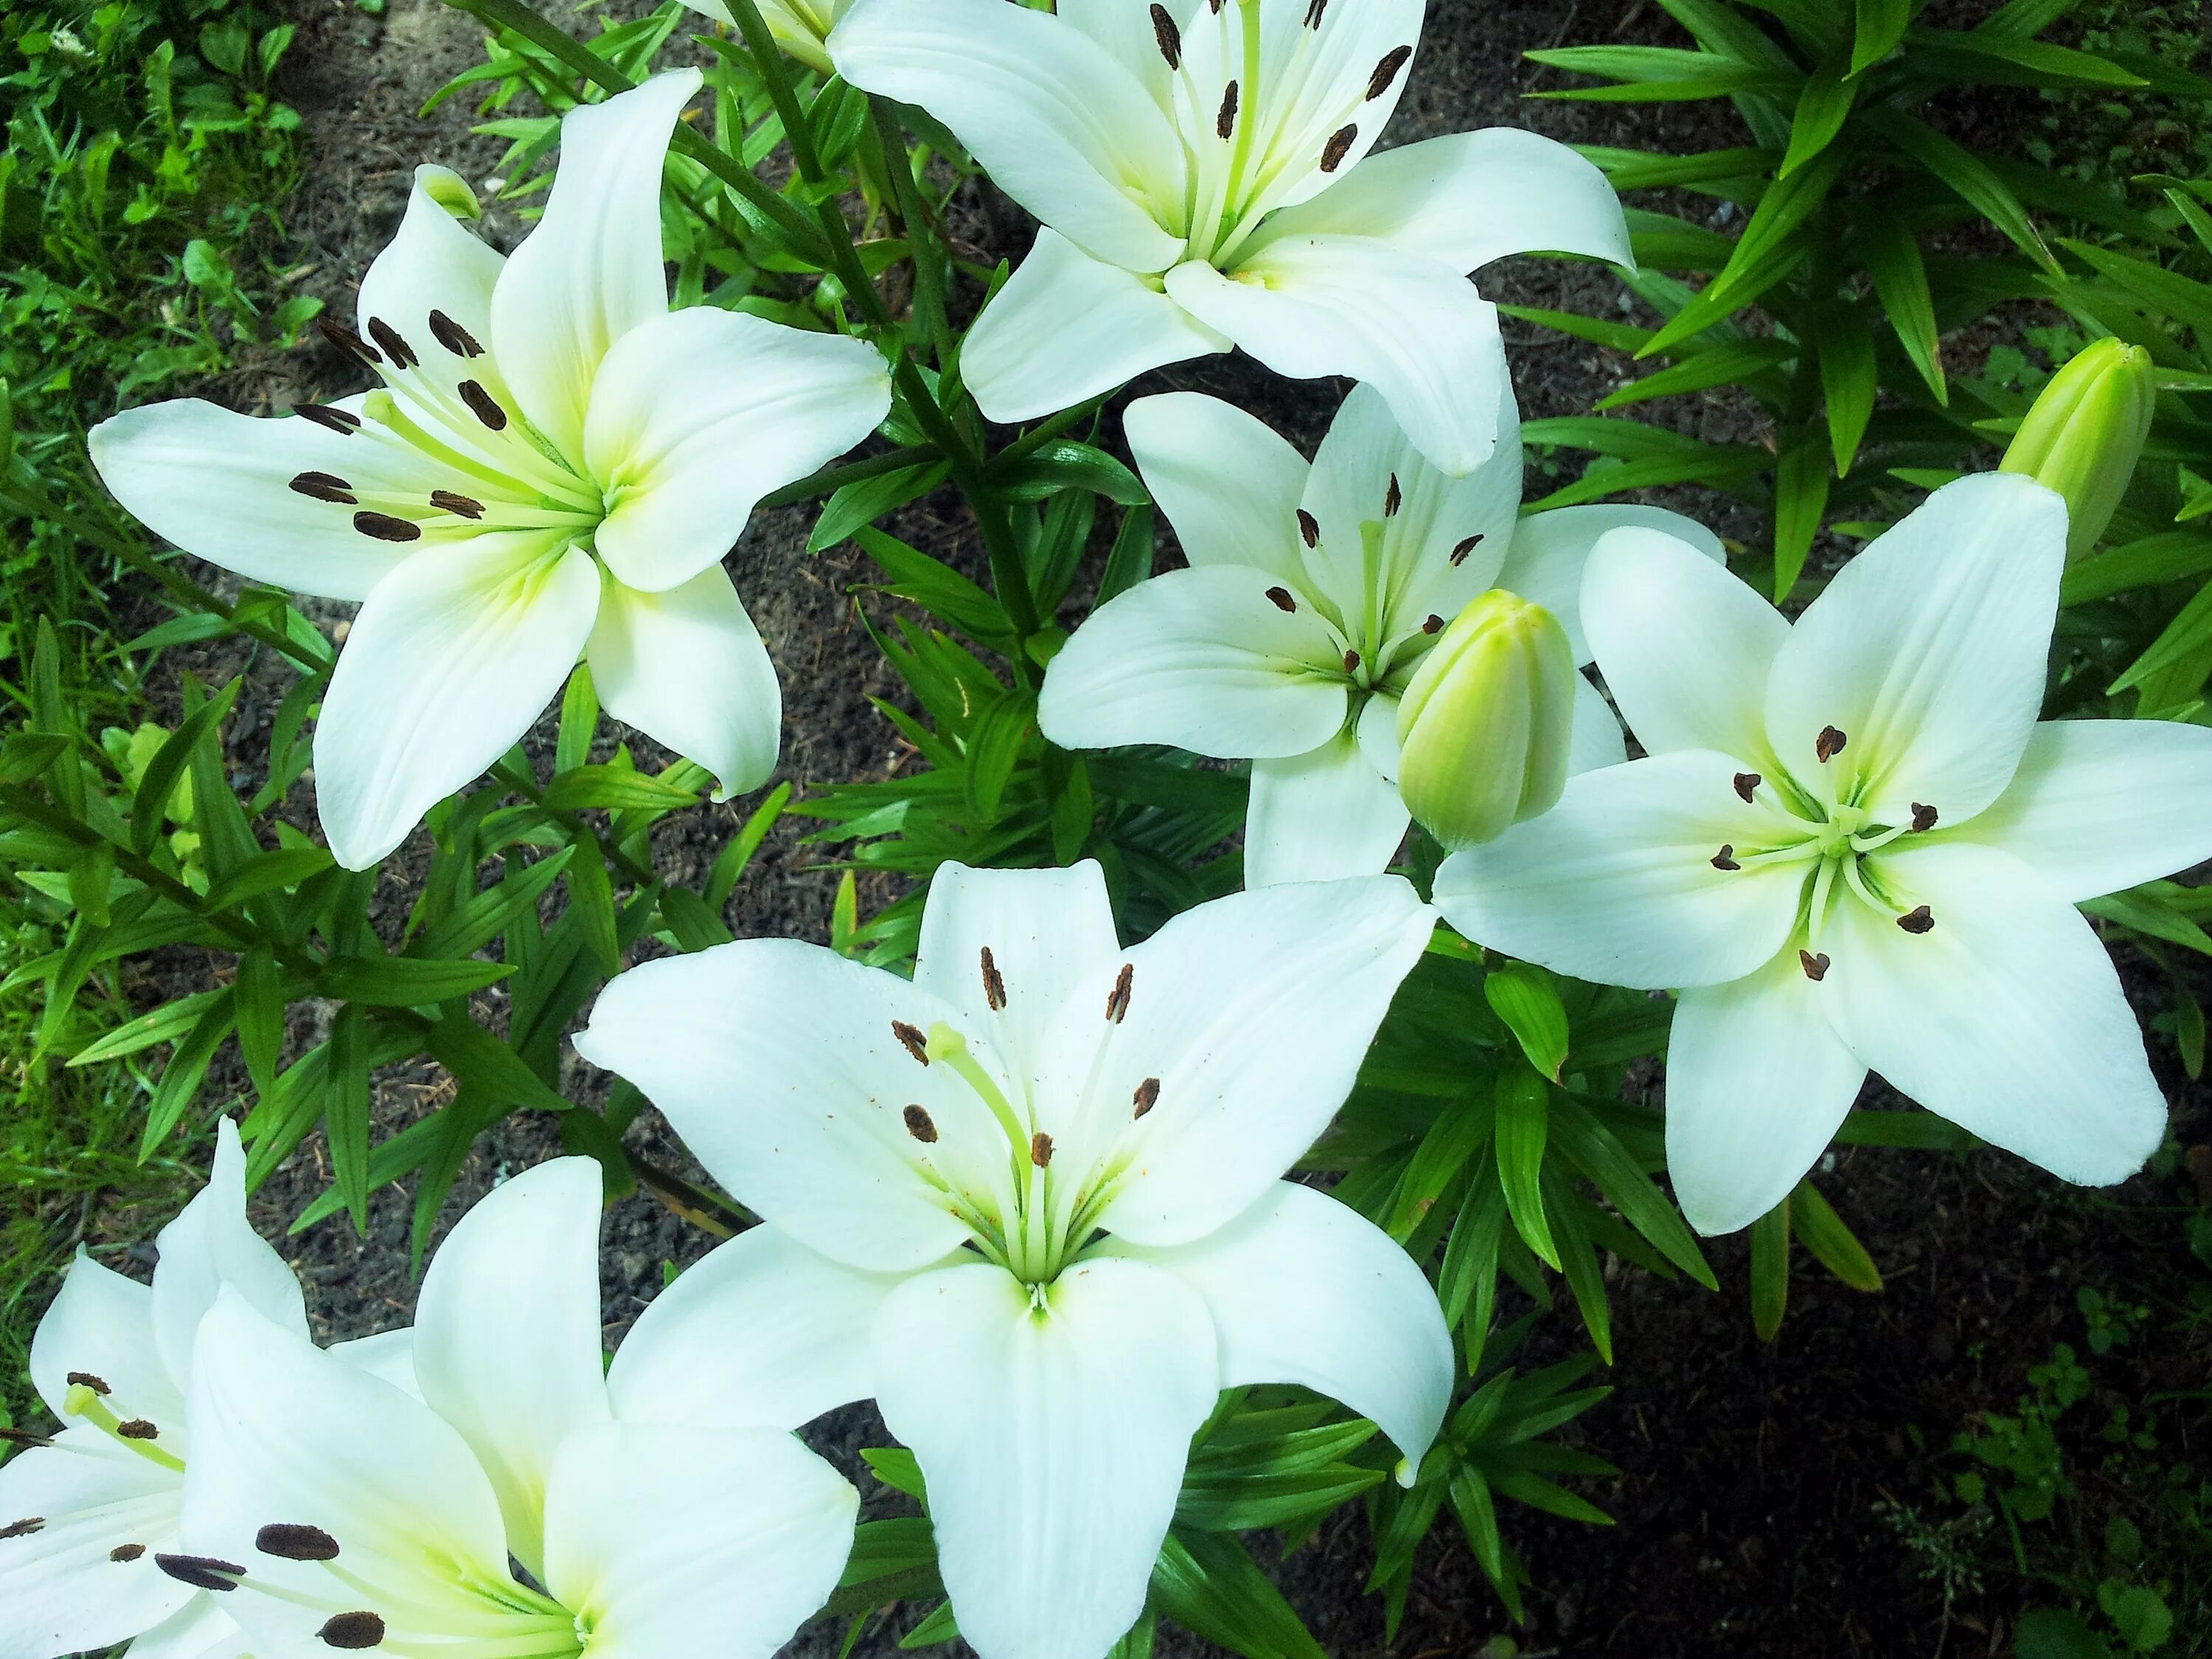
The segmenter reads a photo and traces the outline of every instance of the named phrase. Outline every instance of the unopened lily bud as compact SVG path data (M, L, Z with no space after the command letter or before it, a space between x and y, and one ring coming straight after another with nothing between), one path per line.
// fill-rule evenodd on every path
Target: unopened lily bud
M2068 558L2078 560L2095 547L2126 491L2153 425L2156 395L2154 361L2146 349L2107 337L2087 346L2057 372L2038 398L2002 460L2002 470L2033 477L2064 498L2069 514Z
M1577 674L1571 646L1560 623L1545 608L1504 590L1492 590L1474 599L1446 629L1416 672L1401 700L1399 713L1401 793L1412 815L1443 846L1455 850L1493 840L1515 823L1541 814L1558 802L1566 781Z
M777 44L792 57L826 75L834 71L826 42L836 23L853 3L853 0L756 0L760 15ZM689 8L737 28L735 16L725 0L684 0Z

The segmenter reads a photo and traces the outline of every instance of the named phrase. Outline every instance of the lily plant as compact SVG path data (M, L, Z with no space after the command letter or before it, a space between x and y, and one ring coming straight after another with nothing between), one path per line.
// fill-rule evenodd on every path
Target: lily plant
M1624 526L1647 526L1678 536L1715 562L1724 556L1717 538L1681 515L1637 506L1593 505L1519 518L1523 473L1518 412L1508 383L1491 378L1499 444L1489 460L1456 478L1426 460L1375 389L1360 386L1347 398L1312 463L1256 418L1211 397L1182 392L1138 400L1126 411L1126 436L1148 489L1176 532L1189 567L1144 581L1097 609L1050 662L1040 700L1040 726L1051 741L1075 749L1164 743L1209 757L1254 760L1245 853L1248 886L1370 874L1389 865L1411 820L1397 786L1400 699L1443 629L1476 595L1501 586L1543 605L1561 620L1579 662L1589 659L1577 611L1583 565L1601 537ZM1577 772L1626 758L1619 723L1594 684L1578 679L1568 763Z
M197 399L160 403L115 416L91 434L94 464L123 506L178 546L241 575L333 599L362 601L324 699L314 743L318 808L336 860L364 869L394 848L428 807L467 784L519 741L585 656L605 709L714 772L723 798L763 783L780 750L781 694L769 654L720 563L760 497L807 474L864 438L889 410L889 371L868 344L707 307L671 311L660 243L660 175L671 131L701 78L684 70L563 118L562 163L542 220L509 258L463 226L476 205L463 180L441 167L420 169L401 228L362 279L356 328L330 334L383 384L368 394L258 420Z
M1631 529L1609 536L1589 561L1581 611L1601 673L1649 757L1573 778L1554 811L1447 860L1435 885L1438 906L1470 939L1592 981L1680 991L1666 1068L1667 1164L1686 1217L1707 1234L1739 1229L1780 1204L1824 1150L1872 1070L1928 1109L2074 1182L2110 1185L2136 1172L2160 1142L2167 1113L2111 958L2075 905L2212 857L2212 730L2155 720L2039 721L2069 531L2062 499L2025 477L1991 473L1952 483L1848 563L1793 626L1745 583L1665 535Z
M465 1215L435 1256L423 1283L414 1349L417 1392L333 1358L233 1292L221 1297L200 1330L187 1418L198 1448L183 1519L184 1551L162 1558L171 1578L218 1596L262 1655L378 1650L401 1659L684 1659L702 1653L766 1659L828 1598L849 1554L858 1499L850 1485L787 1434L733 1427L720 1414L673 1428L615 1421L603 1378L598 1264L601 1182L595 1161L564 1158L501 1186Z
M1056 15L1000 0L859 0L830 38L836 68L853 85L924 108L958 137L995 183L1042 223L1033 251L985 309L963 343L960 372L987 416L1023 421L1084 403L1148 370L1238 346L1284 375L1352 377L1378 387L1417 446L1447 473L1467 473L1490 455L1499 437L1495 400L1470 393L1504 373L1498 313L1464 278L1501 257L1541 249L1632 264L1622 208L1600 171L1568 148L1527 131L1498 129L1444 137L1371 155L1403 92L1421 32L1425 0L1062 0Z
M962 1633L985 1659L1097 1659L1136 1621L1179 1492L1189 1442L1225 1387L1300 1382L1370 1416L1400 1448L1409 1482L1449 1401L1454 1359L1441 1313L1419 1267L1380 1229L1323 1193L1280 1179L1340 1105L1396 988L1425 949L1433 918L1405 882L1389 876L1234 895L1183 913L1144 944L1122 949L1098 865L1070 869L1006 872L944 866L930 887L913 981L798 941L744 941L633 969L603 994L577 1051L641 1087L729 1192L763 1219L678 1279L647 1310L618 1352L609 1382L623 1417L796 1426L844 1403L871 1397L923 1469L940 1568Z
M795 59L826 75L833 72L826 40L854 0L755 0L758 10L775 42ZM733 28L737 21L724 0L683 0L687 8Z

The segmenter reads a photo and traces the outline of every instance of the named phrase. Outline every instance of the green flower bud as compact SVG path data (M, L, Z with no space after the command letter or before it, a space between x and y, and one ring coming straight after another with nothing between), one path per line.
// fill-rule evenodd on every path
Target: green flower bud
M1495 589L1475 598L1443 634L1411 679L1399 707L1400 792L1412 815L1445 847L1456 849L1492 841L1516 822L1539 815L1557 803L1566 781L1577 677L1573 652L1563 627L1547 610L1509 592Z
M2031 477L2064 497L2069 514L2068 557L2070 563L2094 549L2125 494L2153 424L2156 393L2153 358L2144 349L2108 337L2090 344L2059 370L2039 395L2002 459L2002 471Z

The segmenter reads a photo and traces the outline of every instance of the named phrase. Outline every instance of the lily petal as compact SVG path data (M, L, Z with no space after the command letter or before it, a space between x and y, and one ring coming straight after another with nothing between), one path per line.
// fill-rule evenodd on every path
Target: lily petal
M33 1334L29 1358L29 1372L42 1401L55 1417L67 1421L64 1407L71 1389L71 1373L96 1377L106 1385L119 1417L149 1419L174 1431L181 1429L185 1396L162 1360L155 1330L153 1292L145 1285L102 1266L81 1247L58 1291Z
M1407 257L1386 241L1350 235L1275 239L1243 257L1227 276L1207 264L1188 262L1167 272L1167 294L1187 310L1278 373L1295 378L1349 376L1375 385L1415 446L1443 471L1457 477L1472 471L1496 450L1498 441L1496 400L1468 389L1493 387L1506 374L1497 313L1455 270L1436 260Z
M1521 519L1513 530L1495 585L1547 607L1565 628L1578 663L1589 664L1595 655L1580 616L1587 562L1600 541L1613 530L1632 527L1660 532L1688 545L1717 563L1725 564L1725 550L1718 536L1692 519L1660 508L1629 504L1603 503L1555 509Z
M1223 758L1303 755L1331 738L1345 722L1349 694L1338 662L1343 647L1316 611L1293 599L1291 611L1268 595L1281 581L1264 569L1231 565L1172 571L1139 584L1102 606L1075 633L1048 667L1039 705L1040 727L1053 742L1072 748L1103 748L1137 743L1162 743Z
M1587 560L1579 605L1588 647L1629 726L1649 754L1701 750L1726 753L1761 769L1768 766L1765 712L1769 673L1791 629L1780 612L1699 548L1659 528L1632 526L1603 535Z
M1574 694L1573 724L1570 738L1569 776L1626 763L1627 755L1621 723L1604 696L1585 675L1578 675Z
M506 258L465 226L433 191L467 190L465 184L445 167L419 166L399 228L362 278L356 309L357 333L380 351L379 374L418 420L475 449L477 433L451 420L456 389L464 380L476 380L504 409L516 406L486 346L492 337L491 302ZM399 338L407 355L393 354L380 339Z
M1686 750L1571 777L1559 804L1541 817L1516 825L1496 841L1452 854L1437 875L1436 902L1448 920L1470 939L1581 979L1647 989L1726 983L1754 971L1776 957L1796 925L1804 866L1783 866L1722 870L1714 862L1723 845L1752 846L1787 836L1793 820L1764 799L1749 805L1738 799L1733 780L1741 763L1710 750Z
M677 1653L712 1653L732 1659L769 1659L835 1590L852 1547L859 1494L834 1469L787 1434L619 1423L586 1431L565 1446L555 1469L546 1516L546 1586L590 1634L590 1649L602 1659L660 1659Z
M1916 934L1899 928L1896 918L1846 896L1832 927L1837 1027L1863 1061L1923 1106L2069 1182L2110 1186L2134 1174L2161 1143L2167 1105L2149 1071L2140 1033L2107 952L2086 921L2020 861L1995 848L1928 842L1879 860L1879 877L1901 908L1927 903L1934 926Z
M1299 756L1255 761L1245 844L1245 884L1248 889L1373 875L1389 866L1412 821L1395 785L1379 775L1354 732L1346 729L1319 747Z
M595 688L608 712L715 774L718 801L759 788L773 773L780 752L781 695L773 661L726 572L718 563L665 592L648 592L608 580L586 651Z
M54 1445L19 1452L0 1468L0 1528L37 1523L0 1541L0 1602L8 1611L0 1626L0 1659L40 1659L114 1645L154 1630L194 1598L193 1590L163 1576L151 1557L174 1546L182 1486L181 1476L141 1457L119 1450L98 1430L82 1428L65 1432ZM114 1553L133 1545L140 1553L118 1561Z
M132 1640L127 1650L128 1659L253 1659L247 1638L210 1595L193 1595L185 1606L159 1626Z
M1294 447L1257 418L1216 398L1180 392L1138 399L1124 411L1125 434L1139 471L1192 566L1243 566L1264 570L1297 586L1304 581L1304 565L1297 556L1297 512L1307 483L1310 465Z
M549 546L544 532L484 535L468 546L410 563L380 585L357 617L332 677L314 740L318 808L335 858L348 869L366 869L396 848L429 807L476 778L522 736L566 680L590 634L599 604L600 575L588 553Z
M1048 226L1041 228L1030 252L977 319L961 349L961 373L986 416L1010 423L1048 415L1098 397L1154 368L1231 349L1227 338L1192 315L1153 282L1093 257Z
M651 592L674 588L717 564L737 540L760 497L809 474L865 439L890 410L891 380L882 356L862 341L784 326L756 316L700 307L648 319L611 343L592 385L583 432L583 459L612 503L594 542L611 573L625 585Z
M1452 1346L1437 1298L1420 1267L1388 1234L1332 1196L1283 1181L1243 1215L1204 1241L1171 1249L1127 1251L1180 1278L1200 1294L1219 1335L1223 1387L1291 1382L1310 1388L1376 1421L1416 1468L1435 1437L1450 1401L1454 1372Z
M820 1256L773 1224L761 1224L717 1247L653 1299L619 1346L607 1380L617 1415L623 1421L794 1430L838 1407L873 1395L877 1375L868 1333L883 1303L904 1276L864 1273Z
M187 1377L198 1323L226 1285L233 1288L270 1319L305 1337L308 1329L303 1295L292 1267L251 1227L246 1214L246 1160L236 1124L227 1117L219 1121L217 1145L210 1182L157 1236L158 1262L152 1287L152 1310L155 1338L165 1369L180 1384Z
M2197 725L2149 720L2045 721L2033 729L2013 781L1993 805L1968 822L1960 837L2003 849L2032 867L2062 898L2075 903L2189 868L2212 856L2212 731Z
M498 1187L465 1213L434 1256L422 1284L416 1322L415 1368L424 1401L468 1441L499 1497L509 1551L534 1575L544 1566L542 1522L554 1461L566 1438L611 1416L602 1356L599 1267L603 1182L596 1160L572 1156L541 1164Z
M1219 1387L1216 1335L1199 1297L1176 1277L1136 1262L1094 1258L1066 1270L1033 1310L1030 1290L995 1266L960 1266L916 1278L892 1295L878 1322L878 1401L886 1424L917 1455L928 1484L940 1569L963 1636L984 1659L1097 1659L1142 1613L1153 1562L1173 1515L1191 1436L1212 1408Z
M1784 951L1769 965L1738 981L1683 991L1674 1015L1665 1071L1668 1170L1677 1200L1691 1225L1707 1236L1732 1232L1749 1224L1783 1201L1819 1159L1859 1094L1868 1068L1836 1033L1824 1002L1836 1000L1835 987L1809 980L1794 952Z
M570 461L580 460L594 378L616 341L668 310L660 222L660 186L665 160L675 122L702 82L698 70L686 69L663 74L599 104L575 106L562 118L560 162L543 217L508 260L493 293L492 351L531 424Z
M1864 808L1876 823L1909 823L1917 803L1937 807L1945 823L1962 824L1995 800L2012 779L2040 711L2066 543L2067 514L2061 497L2023 476L1990 472L1948 484L1847 564L1802 617L1773 664L1766 717L1775 750L1797 778ZM1845 734L1846 745L1822 764L1815 742L1830 726Z
M1138 272L1160 272L1182 252L1182 239L1161 228L1160 204L1181 204L1187 168L1182 146L1164 112L1139 78L1080 29L1044 13L1008 10L1002 0L860 0L833 34L830 49L840 73L855 87L926 108L948 125L996 185L1036 217L1101 260Z

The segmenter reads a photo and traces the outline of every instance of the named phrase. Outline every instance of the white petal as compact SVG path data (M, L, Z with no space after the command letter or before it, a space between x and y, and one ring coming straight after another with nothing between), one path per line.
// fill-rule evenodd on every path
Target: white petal
M772 659L726 572L716 563L674 589L648 593L608 580L586 651L595 689L608 712L715 774L718 800L757 789L772 775L781 748L781 693Z
M1241 566L1211 566L1171 572L1141 583L1094 611L1049 665L1039 706L1040 727L1050 740L1070 748L1103 748L1137 743L1170 744L1203 755L1225 758L1301 755L1332 738L1346 719L1348 696L1337 639L1312 605L1295 601L1289 613L1267 594L1283 585L1266 570Z
M333 1611L358 1609L382 1615L394 1650L472 1627L489 1639L487 1601L469 1586L507 1583L507 1554L496 1496L459 1434L422 1403L270 1323L234 1294L225 1294L202 1324L190 1410L194 1448L181 1536L185 1550L245 1566L248 1584L225 1595L225 1607L254 1640L256 1652L319 1650L315 1636ZM257 1549L259 1531L270 1524L318 1527L338 1542L340 1565L375 1595L335 1580L325 1564L287 1559ZM319 1600L320 1607L289 1600L286 1594ZM253 1583L268 1583L277 1593L257 1593Z
M487 348L492 337L491 301L506 258L465 226L433 192L434 187L467 190L466 184L444 167L419 166L399 228L362 277L356 307L357 331L380 349L379 374L417 420L450 428L454 392L462 380L476 380L506 409L516 405ZM404 343L407 356L395 355L383 343L394 334Z
M1166 275L1167 293L1187 310L1276 372L1296 378L1347 376L1374 384L1414 445L1445 473L1464 476L1490 457L1498 443L1496 404L1468 388L1493 386L1503 374L1503 347L1495 307L1480 298L1461 275L1437 261L1406 255L1379 240L1334 236L1276 240L1245 256L1229 276L1197 262L1179 265Z
M696 1157L739 1200L811 1248L848 1266L872 1271L906 1272L936 1262L968 1235L929 1170L942 1170L955 1187L988 1194L994 1214L1010 1166L1006 1138L972 1091L942 1066L919 1063L893 1028L961 1024L955 1009L895 975L848 961L823 948L787 940L749 940L638 966L611 982L574 1046L586 1059L632 1081L659 1108ZM925 1146L908 1131L903 1115L909 1103L924 1108L939 1139ZM1003 1079L1003 1069L980 1040L976 1058Z
M2067 1180L2086 1185L2112 1185L2135 1173L2160 1144L2167 1107L2149 1071L2141 1036L2106 951L2085 920L2022 864L2002 852L1965 844L1926 843L1879 860L1878 874L1901 908L1927 903L1935 926L1918 936L1899 930L1894 916L1846 897L1821 945L1835 958L1828 977L1839 991L1836 1024L1862 1060L1920 1104Z
M768 1659L829 1599L850 1554L859 1499L852 1486L790 1436L770 1431L613 1424L587 1432L565 1447L556 1468L546 1519L547 1588L590 1633L589 1650L601 1659L662 1659L681 1654L714 1654L729 1659Z
M329 1345L326 1352L393 1387L420 1399L422 1388L414 1361L415 1332L411 1327L402 1327L372 1335Z
M1761 968L1780 951L1796 923L1805 865L1718 870L1712 862L1723 847L1786 843L1793 821L1761 795L1754 805L1741 801L1732 784L1737 762L1711 751L1688 750L1572 776L1559 805L1540 817L1516 825L1494 842L1452 854L1437 874L1435 900L1448 921L1474 941L1577 977L1644 989L1724 983Z
M1125 434L1139 471L1191 565L1237 565L1263 569L1295 582L1303 580L1297 516L1310 467L1297 449L1258 419L1219 399L1197 393L1180 392L1141 398L1129 404L1124 414Z
M349 869L365 869L396 848L429 807L476 778L523 735L567 679L587 638L599 604L600 574L588 554L574 550L552 553L541 533L489 535L404 567L380 585L356 619L325 696L314 741L318 810L335 858Z
M1629 504L1602 503L1556 509L1521 519L1514 528L1494 585L1544 605L1557 617L1567 631L1579 663L1589 663L1595 655L1581 619L1581 601L1587 563L1598 542L1613 529L1638 527L1661 532L1686 544L1717 563L1725 563L1725 550L1718 536L1696 520L1661 508Z
M883 356L863 341L784 326L750 314L697 307L645 320L613 343L592 383L582 458L612 505L594 543L615 577L629 586L654 591L674 587L719 563L742 532L758 498L814 471L865 439L890 408L890 379Z
M1371 238L1389 242L1407 255L1433 259L1464 274L1505 256L1534 251L1577 253L1634 267L1622 205L1600 168L1565 145L1522 129L1495 128L1440 137L1372 155L1316 198L1278 216L1267 226L1265 237L1333 235Z
M1785 951L1765 968L1739 981L1683 991L1674 1015L1665 1066L1667 1166L1678 1202L1692 1226L1709 1236L1733 1232L1759 1218L1783 1200L1817 1162L1857 1097L1868 1068L1835 1032L1822 1000L1835 1000L1835 987L1808 979L1794 951Z
M1098 258L1134 271L1158 272L1179 256L1183 240L1161 227L1161 210L1181 206L1187 167L1174 128L1139 79L1085 33L1046 14L1008 9L1002 0L861 0L835 32L830 52L841 74L854 86L926 108L952 130L996 185L1036 217Z
M246 1159L235 1123L227 1116L219 1121L217 1146L210 1182L157 1237L158 1264L154 1275L152 1307L155 1337L163 1364L181 1392L189 1368L198 1323L224 1286L232 1287L270 1320L305 1337L308 1329L302 1292L290 1266L251 1227L246 1214Z
M2001 848L2030 866L2063 899L2076 902L2186 869L2212 856L2212 731L2192 724L2144 720L2046 721L2035 726L2011 784L1990 809L1972 818L1960 833L1963 838Z
M1113 59L1134 73L1164 112L1170 110L1171 73L1159 48L1148 0L1057 0L1056 16L1088 35Z
M1127 1115L1134 1091L1147 1079L1158 1079L1157 1103L1121 1142L1113 1195L1098 1218L1101 1228L1144 1244L1180 1244L1205 1237L1251 1206L1320 1135L1344 1099L1398 986L1422 954L1433 932L1433 915L1401 878L1376 875L1353 879L1269 887L1224 897L1182 914L1127 955L1133 969L1128 1011L1102 1054L1091 1104L1096 1115ZM1096 1009L1078 1006L1076 1017L1096 1019Z
M1379 691L1368 698L1355 723L1356 737L1372 769L1386 781L1396 784L1402 753L1398 734L1401 698L1387 691Z
M1047 226L1027 257L977 319L961 349L961 374L986 416L1001 423L1024 421L1055 412L1109 392L1151 369L1231 349L1227 338L1200 323L1151 280L1095 258Z
M32 1520L44 1523L0 1544L0 1659L39 1659L122 1643L155 1628L194 1597L194 1591L161 1573L153 1553L174 1548L182 1478L141 1456L121 1451L100 1431L82 1428L65 1433L55 1445L19 1452L0 1468L0 1528ZM112 1559L112 1552L136 1544L144 1553L126 1563Z
M1212 1408L1219 1388L1215 1334L1199 1297L1174 1277L1134 1262L1092 1259L1065 1271L1034 1310L1028 1288L995 1266L958 1267L913 1279L887 1302L875 1334L883 1376L878 1401L890 1431L915 1451L927 1480L940 1567L963 1635L983 1659L1098 1659L1141 1614L1154 1559L1175 1510L1190 1437Z
M1318 748L1289 758L1257 760L1252 768L1250 803L1245 846L1245 884L1248 889L1373 875L1388 868L1403 840L1411 817L1394 784L1379 775L1352 730L1345 730Z
M1622 763L1628 758L1621 724L1610 704L1587 676L1579 676L1575 688L1573 723L1570 741L1569 775L1572 775Z
M80 1373L100 1379L111 1389L111 1402L122 1419L145 1418L173 1433L182 1429L183 1393L162 1360L155 1334L153 1293L149 1288L98 1263L81 1247L33 1336L28 1370L41 1399L55 1417L65 1419L64 1404L70 1389L70 1373Z
M927 890L913 983L960 1011L967 1029L987 1036L1018 1079L1039 1076L1053 1021L1073 996L1110 981L1121 961L1121 947L1103 871L1095 860L1063 870L979 871L955 862L939 866Z
M2067 535L2067 512L2059 496L2018 474L1974 474L1944 488L1847 565L1800 618L1773 665L1766 718L1775 750L1799 779L1867 809L1875 823L1909 823L1916 803L1936 806L1946 823L1962 823L1991 803L2010 781L2040 711ZM1816 739L1830 726L1844 733L1847 746L1824 767L1815 760Z
M660 185L672 126L702 82L696 69L659 74L629 92L571 110L562 120L559 164L543 217L507 263L492 301L492 353L530 422L571 462L580 459L593 380L610 349L629 332L668 310L660 222Z
M1249 1211L1210 1237L1175 1249L1128 1252L1180 1277L1201 1296L1219 1335L1224 1388L1291 1382L1313 1389L1376 1421L1415 1468L1433 1440L1452 1396L1453 1348L1437 1298L1420 1267L1388 1234L1334 1198L1293 1182L1279 1182Z
M1358 4L1328 6L1316 27L1310 22L1310 7L1279 3L1261 5L1259 93L1239 114L1239 120L1258 122L1253 173L1267 172L1278 181L1260 194L1260 205L1279 206L1318 196L1364 165L1413 76L1410 63L1402 62L1378 96L1366 96L1385 62L1399 50L1419 45L1425 0L1358 0ZM1244 72L1243 28L1234 13L1212 31L1194 7L1185 6L1192 78L1201 89ZM1334 169L1323 172L1321 162L1334 143L1348 133ZM1210 106L1200 113L1202 123L1214 112Z
M247 1638L210 1594L194 1594L179 1610L159 1626L131 1641L127 1659L253 1659Z
M88 437L90 454L104 483L133 517L185 550L246 578L330 599L360 600L417 550L416 544L393 544L363 534L353 526L354 507L310 497L289 488L291 480L307 472L320 472L366 493L390 493L422 500L453 479L416 452L362 430L342 434L296 416L271 420L236 414L200 399L156 402L100 422Z
M608 1419L610 1409L603 1366L599 1268L603 1183L596 1159L572 1156L542 1164L500 1185L465 1214L433 1258L422 1284L416 1321L415 1370L424 1401L466 1439L499 1496L509 1550L534 1574L543 1566L541 1520L554 1460L567 1437Z
M762 1224L718 1247L653 1298L618 1347L608 1379L617 1416L623 1421L795 1430L836 1407L873 1395L876 1376L868 1332L884 1299L904 1276L863 1273L820 1256L773 1224Z
M1581 590L1581 617L1587 644L1628 725L1649 754L1697 750L1726 753L1761 769L1768 764L1765 712L1770 670L1791 631L1779 611L1695 545L1656 528L1633 526L1609 531L1589 555Z

